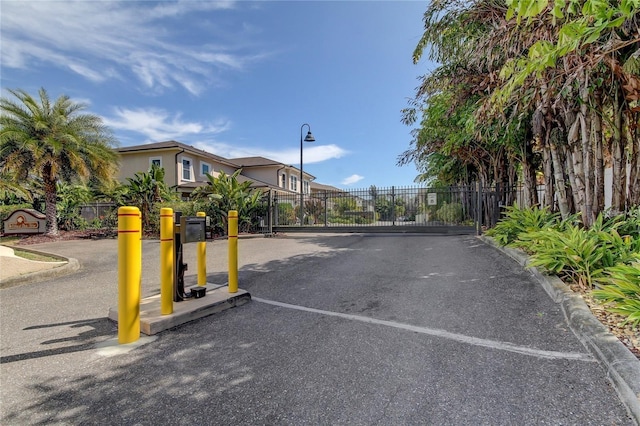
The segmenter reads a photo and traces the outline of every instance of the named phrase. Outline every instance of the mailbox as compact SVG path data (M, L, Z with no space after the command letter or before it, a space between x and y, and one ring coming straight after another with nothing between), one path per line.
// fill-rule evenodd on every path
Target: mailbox
M205 217L194 217L180 216L180 238L182 244L196 242L206 242L206 233L205 235L206 224Z

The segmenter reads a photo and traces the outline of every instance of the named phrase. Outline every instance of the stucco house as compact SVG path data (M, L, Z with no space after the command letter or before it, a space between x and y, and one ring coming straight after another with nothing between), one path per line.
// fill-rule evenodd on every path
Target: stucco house
M250 157L227 159L183 143L174 140L119 148L118 152L121 160L121 166L118 177L121 182L125 182L127 178L132 177L138 172L146 172L155 164L165 169L165 183L181 194L182 198L187 199L194 189L207 183L207 173L215 177L221 170L230 175L240 169L241 173L238 179L242 182L248 180L253 182L252 187L275 191L282 194L299 194L302 188L307 195L312 190L310 183L315 177L305 172L303 185L299 184L300 170L295 167L262 157Z
M298 168L288 165L263 157L243 157L228 160L238 165L242 170L242 175L257 181L267 182L276 187L284 192L291 192L299 194L301 189L307 194L311 192L310 183L316 178L304 171L304 182L300 185L300 171Z

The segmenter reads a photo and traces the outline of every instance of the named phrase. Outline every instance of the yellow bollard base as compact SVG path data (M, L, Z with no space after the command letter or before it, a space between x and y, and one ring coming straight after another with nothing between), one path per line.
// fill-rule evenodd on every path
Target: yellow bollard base
M174 302L174 312L164 316L160 309L160 294L142 299L140 307L140 331L144 334L149 336L185 324L194 320L245 304L251 300L251 296L247 291L240 289L230 297L228 286L222 286L215 284L207 283L206 296L199 298L193 298L180 302ZM117 307L111 307L108 316L114 322L118 322L118 314ZM185 292L190 292L188 287ZM203 287L193 286L202 289Z

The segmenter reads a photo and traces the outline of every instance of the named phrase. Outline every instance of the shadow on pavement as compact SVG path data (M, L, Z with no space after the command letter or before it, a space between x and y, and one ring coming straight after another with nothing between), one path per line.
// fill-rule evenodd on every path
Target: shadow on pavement
M68 328L92 327L90 330L83 331L74 336L69 336L61 338L42 341L39 345L55 345L58 346L39 351L3 356L0 357L0 363L8 363L51 356L56 355L70 353L93 349L95 344L100 337L113 336L117 329L115 325L107 317L91 319L33 326L24 328L25 331L47 328L62 327L69 326ZM66 343L71 343L71 346L59 346Z

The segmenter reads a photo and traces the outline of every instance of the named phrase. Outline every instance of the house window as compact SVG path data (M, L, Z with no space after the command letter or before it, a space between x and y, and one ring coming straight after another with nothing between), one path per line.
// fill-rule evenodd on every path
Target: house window
M297 191L297 177L292 175L290 177L290 190L295 191Z
M182 179L186 181L191 181L192 179L192 163L190 159L184 158L182 160Z
M303 190L305 194L309 194L309 185L310 185L309 181L304 181L303 186Z
M160 157L150 157L149 162L149 166L150 168L154 165L158 167L162 168L162 158Z
M210 164L203 162L201 162L201 170L200 174L203 176L207 175L205 174L210 174L212 170Z
M281 182L280 187L285 188L286 188L286 174L283 173L281 176Z

